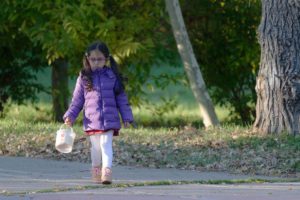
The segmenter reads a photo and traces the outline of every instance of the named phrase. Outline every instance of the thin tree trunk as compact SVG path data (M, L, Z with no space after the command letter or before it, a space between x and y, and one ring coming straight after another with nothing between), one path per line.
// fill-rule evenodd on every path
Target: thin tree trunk
M193 51L185 26L180 7L178 0L165 0L166 4L167 10L169 14L174 35L177 43L177 47L183 62L185 71L186 71L192 91L199 105L205 127L220 125L217 117L211 100L208 93L198 64Z
M63 120L63 115L66 110L67 110L68 104L67 97L68 99L68 64L66 60L62 59L58 59L54 61L52 68L52 89L53 109L53 115L54 121L62 122Z
M257 79L256 86L257 97L256 112L256 119L254 125L254 130L266 134L274 133L278 134L286 131L291 134L299 134L300 130L300 54L300 0L262 0L262 16L261 23L259 27L259 40L261 48L261 55L260 68Z

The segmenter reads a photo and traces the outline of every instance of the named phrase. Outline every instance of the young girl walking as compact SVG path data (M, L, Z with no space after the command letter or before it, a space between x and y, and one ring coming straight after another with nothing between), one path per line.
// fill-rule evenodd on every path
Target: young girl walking
M93 42L87 49L83 61L83 67L77 79L76 85L73 93L73 97L70 105L67 111L64 115L65 124L72 126L72 125L83 108L83 124L85 133L90 137L91 144L92 178L96 183L108 184L112 184L112 167L113 153L112 144L113 136L117 136L121 127L119 112L121 116L125 128L128 127L133 121L133 114L126 95L124 89L122 78L117 69L117 64L112 56L110 55L109 50L105 43L101 42Z

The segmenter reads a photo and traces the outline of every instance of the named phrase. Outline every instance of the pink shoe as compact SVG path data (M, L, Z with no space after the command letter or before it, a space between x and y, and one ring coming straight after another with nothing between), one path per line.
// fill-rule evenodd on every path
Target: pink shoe
M91 169L92 175L92 180L96 183L101 183L101 168L100 166L99 166L92 167L92 171Z
M112 182L112 170L109 168L103 168L102 171L102 176L101 178L102 184L111 184Z

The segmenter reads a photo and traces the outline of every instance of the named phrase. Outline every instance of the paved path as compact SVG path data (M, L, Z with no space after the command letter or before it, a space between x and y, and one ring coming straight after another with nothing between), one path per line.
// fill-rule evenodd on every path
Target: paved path
M104 188L100 185L95 184L90 181L90 165L85 163L58 161L18 157L0 157L0 200L9 200L54 199L70 199L74 200L79 199L108 199L112 200L139 199L210 199L252 199L282 199L283 195L285 200L298 199L300 195L300 183L278 183L250 184L218 185L196 184L161 186L124 187L120 187L121 183L130 183L134 184L147 182L172 181L191 181L200 180L204 181L213 180L231 180L256 178L265 179L278 179L274 177L237 175L217 172L201 172L172 169L154 169L117 166L113 167L114 185L118 188ZM63 192L55 192L56 189L76 189ZM38 193L41 191L48 191L48 193ZM6 196L9 192L13 196ZM97 188L92 190L90 188Z

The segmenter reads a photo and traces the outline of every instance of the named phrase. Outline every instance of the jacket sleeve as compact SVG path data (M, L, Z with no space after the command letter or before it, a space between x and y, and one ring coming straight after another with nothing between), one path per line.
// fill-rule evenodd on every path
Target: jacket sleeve
M64 121L68 116L73 124L76 119L78 116L78 115L82 109L85 101L84 96L84 89L82 80L80 74L79 77L77 79L75 88L73 94L72 100L68 109L64 115L63 117Z
M130 122L130 123L134 121L132 110L129 103L128 98L123 88L119 94L116 94L116 100L117 106L122 118L123 122ZM116 85L118 85L117 83Z

